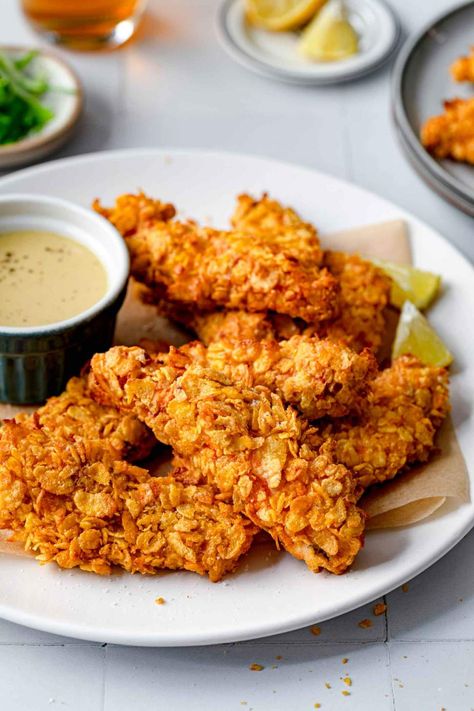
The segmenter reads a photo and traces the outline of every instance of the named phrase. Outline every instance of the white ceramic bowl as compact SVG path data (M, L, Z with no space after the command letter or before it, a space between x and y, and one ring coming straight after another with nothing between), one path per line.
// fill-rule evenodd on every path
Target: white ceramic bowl
M80 81L74 71L61 59L57 55L39 48L39 54L34 60L36 70L47 77L51 85L65 91L51 91L40 100L53 111L55 115L38 133L32 134L17 142L0 146L0 170L30 164L43 158L59 149L72 135L78 123L83 107L83 93ZM30 47L6 46L1 46L0 51L14 57L20 56L30 51Z
M79 371L88 358L96 351L106 350L112 342L116 316L124 297L129 271L129 258L126 246L121 236L109 222L93 212L57 198L23 194L14 194L0 197L0 233L25 229L54 232L81 243L94 253L105 267L108 281L108 288L103 297L92 306L74 317L43 326L11 327L0 326L0 401L16 403L40 402L50 395L60 392L68 378Z

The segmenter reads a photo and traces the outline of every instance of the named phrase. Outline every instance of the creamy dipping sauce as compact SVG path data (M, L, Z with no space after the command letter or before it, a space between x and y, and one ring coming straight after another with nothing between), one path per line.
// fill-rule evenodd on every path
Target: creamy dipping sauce
M88 248L77 242L54 233L30 230L0 233L0 326L21 327L46 325L76 316L96 303L105 295L108 285L106 270L100 261Z

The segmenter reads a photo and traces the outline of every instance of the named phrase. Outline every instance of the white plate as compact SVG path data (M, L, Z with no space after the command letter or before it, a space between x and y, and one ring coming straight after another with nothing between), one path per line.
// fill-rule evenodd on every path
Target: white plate
M345 613L393 589L431 565L460 540L474 524L474 508L471 504L458 507L443 507L435 517L408 528L368 533L364 548L350 573L343 576L314 575L300 562L281 552L266 556L255 550L237 573L217 585L190 573L164 573L156 577L117 575L105 579L80 571L63 571L53 565L41 567L33 560L3 556L0 561L0 617L47 631L92 640L138 645L193 645L235 641L283 632ZM445 292L429 315L457 358L452 385L453 415L458 437L473 478L474 450L471 404L474 399L474 334L470 325L474 311L474 269L440 234L391 203L347 183L311 170L269 160L230 154L146 149L96 154L62 160L26 170L0 181L0 194L13 191L52 194L87 206L96 195L109 202L119 193L141 189L181 206L185 214L218 225L226 225L236 194L245 190L258 194L264 189L293 206L324 233L395 218L405 218L410 227L416 264L444 275ZM158 595L165 598L166 604L159 606L153 602Z
M54 116L39 132L30 135L14 143L0 146L0 170L30 164L43 158L59 149L71 136L78 123L83 105L82 87L76 73L59 56L45 50L41 49L32 62L31 66L36 74L46 76L49 83L54 90L50 91L41 99L42 103L52 109ZM30 51L31 47L1 46L0 50L13 57L21 56Z
M218 33L223 46L234 59L244 66L259 73L288 82L309 85L326 85L350 80L369 73L385 62L394 50L400 37L400 26L393 12L380 0L345 0L351 22L359 35L360 51L355 55L337 62L314 62L301 57L296 49L299 37L298 32L270 32L250 26L245 20L243 0L224 0L217 18Z

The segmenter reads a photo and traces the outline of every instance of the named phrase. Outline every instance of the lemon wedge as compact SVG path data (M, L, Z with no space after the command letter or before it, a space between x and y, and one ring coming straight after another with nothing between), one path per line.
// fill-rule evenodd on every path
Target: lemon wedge
M348 19L346 10L341 0L331 0L314 18L303 32L298 45L298 49L301 54L309 59L323 61L339 61L358 52L358 36Z
M423 271L408 265L402 265L379 259L372 259L373 263L384 271L393 281L391 290L390 301L393 306L400 308L406 300L411 301L417 308L422 309L427 308L439 292L441 281L441 276L427 271Z
M251 24L262 27L271 31L286 31L296 29L307 23L324 4L327 0L245 0L245 7L247 19Z
M453 361L453 357L441 339L431 326L425 316L409 301L405 301L402 308L392 350L392 359L404 354L411 354L417 357L425 364L442 367L448 366Z

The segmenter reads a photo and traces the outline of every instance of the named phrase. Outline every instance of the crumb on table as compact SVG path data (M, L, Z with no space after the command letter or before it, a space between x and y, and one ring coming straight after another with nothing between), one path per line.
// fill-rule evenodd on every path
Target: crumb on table
M158 597L155 599L155 603L158 605L162 605L165 604L166 601L165 600L163 597Z
M373 626L371 625L373 624L371 620L367 618L365 618L358 623L358 626L363 629L367 629Z
M319 626L315 625L313 625L310 629L311 633L316 636L319 636L321 632L321 628Z
M384 603L376 603L373 609L373 613L375 616L379 616L385 613L387 609L387 605Z
M252 663L249 667L250 670L255 672L259 672L263 670L264 670L264 666L260 664L256 663Z

